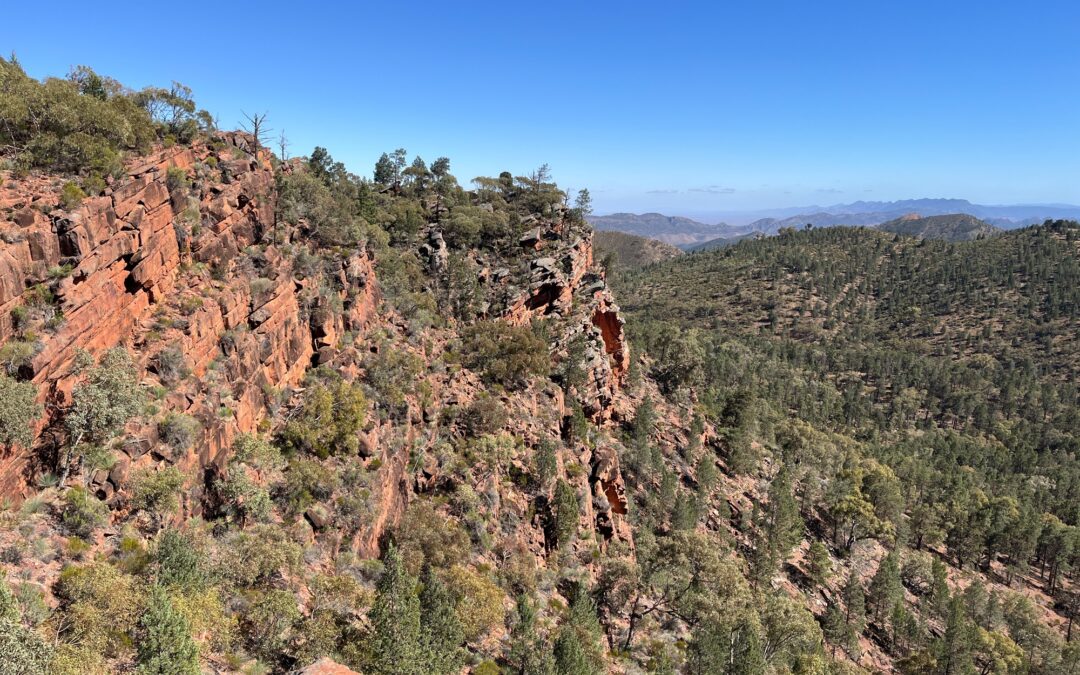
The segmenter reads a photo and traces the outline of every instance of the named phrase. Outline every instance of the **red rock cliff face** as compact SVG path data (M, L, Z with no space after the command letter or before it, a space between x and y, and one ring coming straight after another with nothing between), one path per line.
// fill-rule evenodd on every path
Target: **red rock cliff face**
M161 351L178 349L191 376L178 383L165 381L163 408L197 417L203 430L192 451L177 458L160 449L154 424L133 435L117 465L125 468L132 462L175 462L188 469L220 461L236 433L256 430L280 389L297 384L311 364L331 359L341 332L363 330L372 315L378 296L371 260L362 253L341 261L340 269L321 278L302 279L270 240L273 223L273 174L265 157L252 158L243 134L222 134L212 146L164 149L133 167L102 196L89 198L70 211L46 208L56 204L58 188L44 179L2 181L0 200L0 343L19 339L12 311L28 302L31 286L53 284L56 310L64 319L32 338L31 357L18 366L20 376L35 383L48 414L39 426L37 447L48 441L48 423L68 404L75 379L71 367L79 349L95 355L122 344L147 371L146 382L163 379L155 363ZM36 470L31 449L15 448L0 457L0 496L19 497ZM179 200L169 192L168 169L184 169L195 183ZM94 477L94 486L103 498L111 497L126 470ZM319 287L332 289L345 308L342 312L321 311L329 300ZM60 282L50 282L50 271L66 265L72 270ZM258 270L240 252L257 243Z
M598 422L610 417L612 403L623 382L630 363L630 354L623 330L624 321L600 270L594 265L592 236L590 231L566 244L564 233L553 233L560 238L542 239L540 234L535 235L541 257L531 260L528 284L505 311L506 321L520 326L537 317L553 316L567 319L566 330L555 350L583 349L587 375L587 382L577 394L586 412ZM583 334L585 341L574 340Z

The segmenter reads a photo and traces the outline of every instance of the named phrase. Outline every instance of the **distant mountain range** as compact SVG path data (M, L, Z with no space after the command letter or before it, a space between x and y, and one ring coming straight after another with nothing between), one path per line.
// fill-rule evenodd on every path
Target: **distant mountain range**
M823 207L817 206L779 209L769 212L761 212L762 217L745 225L732 225L725 223L707 224L689 218L652 213L641 214L623 213L588 217L597 230L613 230L657 239L687 249L710 248L754 234L771 235L786 227L801 229L809 224L816 227L833 226L876 226L915 215L923 217L969 215L999 229L1013 229L1043 222L1047 219L1080 219L1080 206L1064 204L1029 205L978 205L962 199L933 199L928 198L883 202L860 201Z
M658 240L611 230L596 231L593 241L596 252L600 258L607 258L610 265L625 269L632 269L675 257L683 254L683 250L672 245Z
M988 237L1000 233L1002 229L968 214L953 214L923 217L913 214L878 225L878 229L896 234L924 239L936 239L948 241L969 241Z

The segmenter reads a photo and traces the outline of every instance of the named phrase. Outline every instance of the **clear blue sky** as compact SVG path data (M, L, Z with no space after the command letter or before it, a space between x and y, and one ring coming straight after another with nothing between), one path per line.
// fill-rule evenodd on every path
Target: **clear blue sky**
M285 130L297 155L322 144L357 173L368 174L379 153L401 146L429 160L447 154L460 181L509 170L519 174L548 162L562 187L592 189L597 212L633 209L693 214L796 205L922 197L960 197L983 203L1080 202L1080 3L1073 1L864 0L845 2L444 2L342 3L334 8L317 1L279 3L250 1L231 8L227 2L106 3L14 2L3 8L0 50L15 52L32 76L61 75L81 63L136 87L178 80L192 87L200 104L218 115L223 126L235 125L242 111L268 111L272 127Z

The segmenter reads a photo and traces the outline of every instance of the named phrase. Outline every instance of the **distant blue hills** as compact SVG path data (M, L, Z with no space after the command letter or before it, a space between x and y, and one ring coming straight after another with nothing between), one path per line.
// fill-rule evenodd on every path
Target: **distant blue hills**
M921 198L886 202L878 201L863 201L827 206L793 207L757 212L761 217L744 225L732 225L725 223L707 224L689 218L652 213L639 214L617 213L587 218L596 229L618 231L656 239L688 249L699 248L701 244L724 245L713 240L736 240L750 236L773 235L786 226L800 229L809 224L816 227L835 226L876 226L915 214L923 217L967 214L999 229L1014 229L1040 223L1047 219L1067 219L1080 220L1080 206L1065 204L980 205L963 199L939 198Z

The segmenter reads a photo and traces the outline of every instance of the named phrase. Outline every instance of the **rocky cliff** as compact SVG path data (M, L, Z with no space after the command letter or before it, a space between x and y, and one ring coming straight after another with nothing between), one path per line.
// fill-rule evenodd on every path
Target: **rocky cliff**
M374 325L389 334L401 331L402 320L391 312L375 313L381 299L371 253L351 252L328 267L298 270L294 250L303 241L299 232L275 223L275 175L265 152L255 158L247 136L229 133L196 147L162 149L134 164L102 192L68 209L61 206L61 180L42 176L16 181L8 177L0 191L3 243L0 252L0 340L9 346L8 371L36 384L47 414L37 425L33 448L11 447L0 461L0 495L17 499L56 461L64 440L59 424L80 375L76 363L82 350L95 357L116 346L127 346L143 372L142 381L156 396L155 409L191 416L198 421L198 437L189 450L177 455L159 437L160 414L130 424L114 468L93 473L86 480L98 497L114 504L132 467L176 465L188 476L215 475L225 469L229 445L238 434L268 429L270 413L286 402L281 393L297 388L310 368L325 363L356 374L362 347L335 361L346 334L352 342ZM609 419L631 360L618 307L593 261L591 232L567 228L559 219L542 221L521 240L523 253L486 280L501 300L488 309L491 316L519 326L541 318L557 324L549 349L560 358L582 359L587 377L572 392L588 416L601 424ZM383 466L371 488L372 518L352 542L358 551L375 556L382 531L399 517L413 488L436 484L437 467L429 460L414 486L406 468L409 453L395 452L379 439L403 433L385 420L369 423L363 445ZM580 447L578 460L589 469L580 487L596 497L581 517L611 538L617 531L629 541L629 529L616 523L627 507L614 449ZM534 443L558 435L569 410L562 391L504 397L507 405L520 410L509 427ZM439 408L467 404L483 389L475 377L426 374ZM410 443L430 446L433 439L420 422L432 412L413 399L404 434ZM185 501L187 515L198 515L203 507L203 481L192 479ZM550 430L536 427L543 410L553 411ZM429 361L443 349L437 346L417 355ZM448 330L437 343L444 345L455 336ZM41 307L42 290L48 290L48 307ZM389 348L410 351L410 346L393 343Z
M297 384L312 364L329 360L343 331L363 331L370 319L379 295L370 257L359 252L341 260L338 269L305 279L272 243L274 175L265 153L255 160L243 134L223 134L212 143L192 148L165 148L133 166L102 193L66 210L58 203L59 181L41 177L30 181L5 179L0 194L3 240L0 250L0 341L19 344L18 360L8 360L8 369L35 383L48 414L40 423L35 448L12 448L0 462L0 495L19 497L41 468L36 454L55 454L50 426L70 402L76 356L82 349L96 356L115 346L128 346L145 371L145 384L161 387L161 407L198 418L202 431L189 454L177 458L161 451L155 424L133 430L114 471L91 479L100 496L110 499L132 461L170 461L187 468L224 462L223 452L237 433L255 431L270 409L272 393ZM38 306L42 287L50 290L48 326L35 331L15 325L16 308ZM347 310L337 315L317 310L332 298L318 296L319 284L329 284ZM177 367L191 372L177 387L162 370ZM240 255L248 246L272 240L257 256ZM180 362L164 364L169 356Z

